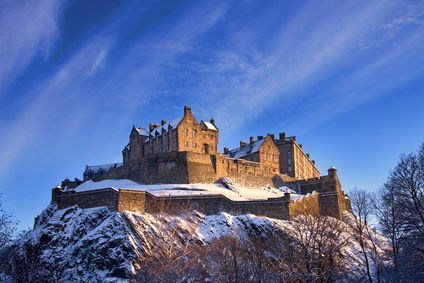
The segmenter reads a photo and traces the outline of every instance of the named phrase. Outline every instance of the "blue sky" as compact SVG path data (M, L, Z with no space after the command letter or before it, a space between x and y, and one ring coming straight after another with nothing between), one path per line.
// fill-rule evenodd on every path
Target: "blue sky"
M0 189L3 196L5 209L13 213L20 222L20 228L30 228L34 219L49 203L52 189L65 178L81 178L86 164L94 165L122 161L121 151L126 144L133 125L147 127L150 122L159 123L161 119L170 120L183 114L183 105L190 105L198 121L214 118L220 130L219 149L238 147L239 141L269 133L295 135L324 176L331 165L337 167L344 191L357 187L374 192L383 184L390 169L394 167L401 153L415 151L424 140L424 78L424 5L422 1L125 1L68 1L46 0L35 1L3 0L0 4Z

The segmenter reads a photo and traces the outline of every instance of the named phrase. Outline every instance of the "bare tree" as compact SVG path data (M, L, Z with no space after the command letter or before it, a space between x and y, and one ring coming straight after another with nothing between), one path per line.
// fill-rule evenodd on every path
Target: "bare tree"
M214 240L211 244L208 252L207 261L211 268L210 270L215 281L220 282L249 282L250 276L249 263L248 265L247 253L249 242L241 236L239 232L234 232L230 235L224 235Z
M400 257L400 244L402 240L406 235L405 223L402 219L402 214L403 212L401 208L398 204L399 200L397 195L395 193L393 184L389 181L379 190L376 198L373 199L373 203L375 208L379 231L384 236L390 241L390 250L388 254L391 258L393 263L391 268L387 267L386 275L393 281L397 281L399 278L400 272L399 268L401 264Z
M276 256L281 260L281 280L291 282L295 281L302 282L332 282L345 277L348 271L347 266L347 258L344 256L343 249L349 245L349 237L345 232L346 228L345 224L333 218L325 216L319 216L315 218L309 215L301 215L294 219L292 224L293 230L290 234L283 238L279 247L280 252Z
M406 280L424 280L424 172L424 142L420 147L418 153L405 154L401 155L398 164L390 173L387 181L379 195L378 207L379 211L380 229L391 241L395 265L393 274L398 278Z
M0 196L0 249L5 246L10 244L14 235L16 231L16 229L17 221L13 219L13 218L12 214L8 213L3 209L2 205L3 201L1 199L1 193Z
M128 214L126 219L132 229L133 234L142 245L136 260L138 267L135 277L136 282L183 282L194 281L202 279L205 274L203 270L202 263L197 255L202 252L202 248L195 240L193 226L188 225L184 225L184 223L195 221L195 215L188 213L176 217L163 212L149 214L145 213L144 217L149 218L151 222L147 225L140 223L135 223L133 221L142 220L143 216L137 219L129 219ZM140 227L138 230L134 227Z
M369 282L373 282L371 271L371 255L369 254L371 250L369 247L368 242L370 239L372 242L372 238L370 234L370 229L368 223L374 208L373 203L372 205L371 195L366 192L362 190L356 188L349 193L350 197L353 214L355 220L352 226L354 233L353 235L360 245L365 262L365 272L367 279L368 277Z

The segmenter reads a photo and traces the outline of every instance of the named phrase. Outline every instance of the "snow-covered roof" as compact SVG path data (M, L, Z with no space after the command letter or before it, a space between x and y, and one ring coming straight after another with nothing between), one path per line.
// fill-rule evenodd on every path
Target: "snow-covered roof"
M91 171L95 173L99 172L101 169L103 172L107 172L111 170L122 166L124 164L122 163L113 163L111 164L97 165L91 166L87 165L85 172Z
M149 131L144 129L135 128L139 135L144 136L149 136Z
M213 130L217 130L217 129L213 124L208 122L204 122L205 126L206 124L207 129Z
M166 133L168 130L169 126L171 126L171 130L172 129L176 128L183 118L185 116L181 116L171 121L166 123L162 126L158 127L151 132L152 136L155 136L157 132L160 136L162 133L162 129L164 129ZM147 135L149 135L148 133Z
M265 139L262 139L255 142L251 144L250 143L245 146L234 149L228 152L227 157L232 158L241 158L247 155L258 152Z

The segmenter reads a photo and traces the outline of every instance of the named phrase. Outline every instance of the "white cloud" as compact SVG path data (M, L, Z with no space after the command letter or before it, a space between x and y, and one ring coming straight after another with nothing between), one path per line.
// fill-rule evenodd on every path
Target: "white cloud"
M60 38L60 33L58 23L65 2L52 0L34 1L24 1L4 0L0 5L0 31L2 39L0 42L0 91L4 87L12 82L31 62L36 56L48 57Z

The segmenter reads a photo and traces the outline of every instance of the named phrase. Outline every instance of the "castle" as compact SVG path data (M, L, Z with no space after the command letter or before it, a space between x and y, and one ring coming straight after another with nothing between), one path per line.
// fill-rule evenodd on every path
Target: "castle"
M165 201L177 206L185 202L207 213L216 213L223 210L239 213L250 213L284 219L290 219L301 213L329 215L341 219L343 210L350 210L350 200L341 189L336 168L331 167L326 176L321 176L313 161L304 152L301 144L297 144L296 137L286 137L285 133L280 133L277 140L271 133L266 136L250 137L249 142L241 141L240 147L230 150L225 146L223 155L218 152L219 129L214 120L197 122L189 106L184 106L184 115L169 122L162 120L160 125L151 123L148 129L132 127L129 142L122 151L123 162L97 166L87 166L83 176L85 181L89 180L98 181L109 179L129 179L141 184L169 184L220 183L225 186L228 181L237 186L260 189L266 186L277 188L285 186L305 197L295 202L287 192L283 197L258 200L233 201L221 195L173 196L156 196L148 192L108 188L87 192L78 192L75 188L83 182L77 179L71 181L67 179L58 187L52 190L52 202L58 205L59 209L78 204L82 208L104 205L115 211L131 210L146 211L154 211L155 204Z

